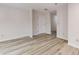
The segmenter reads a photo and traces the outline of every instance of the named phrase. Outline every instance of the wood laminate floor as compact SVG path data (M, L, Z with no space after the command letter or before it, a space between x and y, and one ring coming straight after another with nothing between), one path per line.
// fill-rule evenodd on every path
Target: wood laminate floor
M56 38L55 35L42 34L40 35L34 36L33 40L32 38L28 38L26 37L18 39L6 41L4 42L0 42L0 54L3 55L78 55L79 53L79 49L69 46L68 45L67 41L66 41L62 39Z

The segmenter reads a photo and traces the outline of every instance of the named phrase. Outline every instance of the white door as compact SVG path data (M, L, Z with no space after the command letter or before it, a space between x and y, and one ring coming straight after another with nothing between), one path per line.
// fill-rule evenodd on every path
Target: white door
M39 33L45 33L45 15L43 13L39 13L38 19L39 21Z
M37 12L33 12L33 35L35 35L39 34L39 25L38 14Z

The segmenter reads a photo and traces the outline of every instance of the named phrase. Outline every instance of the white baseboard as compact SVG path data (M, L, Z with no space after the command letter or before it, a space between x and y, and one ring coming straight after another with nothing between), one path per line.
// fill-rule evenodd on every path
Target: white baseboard
M23 36L19 36L11 38L4 39L0 39L0 42L3 42L9 40L15 40L20 38L27 37L32 38L32 36L31 36L21 35Z
M79 46L75 44L69 43L67 44L75 48L79 48Z
M59 38L66 40L69 40L65 37L61 36L56 36Z

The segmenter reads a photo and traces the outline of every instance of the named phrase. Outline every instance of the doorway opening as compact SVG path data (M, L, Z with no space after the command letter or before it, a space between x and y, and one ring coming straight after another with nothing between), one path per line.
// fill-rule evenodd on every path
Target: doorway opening
M56 11L50 14L51 16L51 34L55 34L56 36L57 32L57 16Z

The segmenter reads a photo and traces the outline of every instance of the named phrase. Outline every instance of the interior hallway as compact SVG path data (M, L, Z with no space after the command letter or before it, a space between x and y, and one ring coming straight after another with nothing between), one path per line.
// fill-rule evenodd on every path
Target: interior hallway
M3 42L0 43L0 54L3 55L1 54L8 55L65 55L63 54L68 55L72 55L70 54L74 55L74 54L78 55L79 53L79 49L75 48L72 47L67 44L67 41L66 41L62 39L56 38L54 34L52 35L45 34L42 34L34 36L34 38L33 39L28 37L17 39L15 40L11 40Z

